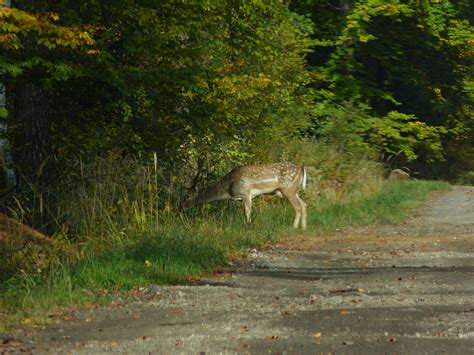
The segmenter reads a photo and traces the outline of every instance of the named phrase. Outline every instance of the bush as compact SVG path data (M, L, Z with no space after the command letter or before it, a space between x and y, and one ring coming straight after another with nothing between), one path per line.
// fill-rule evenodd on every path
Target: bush
M466 173L462 175L461 175L457 182L458 184L463 185L467 185L474 186L474 171L470 171Z

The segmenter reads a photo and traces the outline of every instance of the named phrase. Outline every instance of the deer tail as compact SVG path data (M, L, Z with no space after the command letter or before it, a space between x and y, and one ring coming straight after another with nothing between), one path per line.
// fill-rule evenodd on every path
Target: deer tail
M307 186L307 170L305 166L301 167L303 168L303 178L301 186L302 186L303 191L305 191Z

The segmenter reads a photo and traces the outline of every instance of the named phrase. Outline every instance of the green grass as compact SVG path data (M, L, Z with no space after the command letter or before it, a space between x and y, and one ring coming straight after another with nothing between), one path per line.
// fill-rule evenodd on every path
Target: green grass
M120 295L131 289L149 284L172 284L185 282L189 278L209 273L227 264L230 256L241 253L247 248L257 246L295 232L290 228L294 212L286 202L269 203L256 201L253 213L253 221L250 225L244 224L241 208L232 202L222 202L196 209L185 215L170 215L163 217L157 225L148 228L145 236L141 235L129 239L120 246L115 246L100 255L82 259L76 263L64 265L58 264L39 274L20 273L0 285L0 319L5 319L3 327L9 327L25 319L37 319L41 322L57 307L106 302L110 299L111 294ZM423 202L428 191L449 189L448 183L421 181L387 183L379 194L360 200L349 202L329 202L321 201L315 206L309 208L308 236L317 231L329 232L346 226L382 223L395 223L406 217L410 210Z
M347 226L378 224L391 224L396 223L407 217L412 209L421 205L424 201L428 192L432 191L449 189L449 184L444 182L430 181L400 181L386 184L381 192L372 196L358 201L329 203L321 202L316 209L312 211L309 223L323 231L328 231Z

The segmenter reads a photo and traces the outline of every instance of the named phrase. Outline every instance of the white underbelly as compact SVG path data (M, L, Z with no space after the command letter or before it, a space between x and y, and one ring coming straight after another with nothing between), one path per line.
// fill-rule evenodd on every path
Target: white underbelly
M253 199L254 196L255 197L265 194L273 193L275 190L275 188L268 188L264 189L251 189L250 193Z

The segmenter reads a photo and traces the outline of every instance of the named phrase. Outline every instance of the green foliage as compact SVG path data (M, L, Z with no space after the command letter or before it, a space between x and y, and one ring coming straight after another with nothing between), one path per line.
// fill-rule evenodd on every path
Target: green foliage
M87 161L92 157L117 153L147 156L156 151L161 165L181 164L192 168L198 159L205 159L210 175L217 175L242 162L286 159L285 146L299 143L295 136L310 131L313 136L373 157L377 149L386 155L402 152L403 159L425 165L440 161L463 161L472 159L472 155L456 160L453 156L468 144L473 132L472 48L473 34L471 23L472 6L469 1L343 1L339 3L308 0L277 2L218 0L200 1L85 1L31 2L18 0L12 9L2 8L0 70L3 80L13 87L20 81L33 80L49 91L49 123L54 154L62 160L58 166L67 166L67 160L78 158ZM15 134L15 100L8 100L11 126Z
M65 80L72 76L75 68L70 61L57 58L60 52L71 52L87 54L93 54L97 52L93 47L95 42L92 36L98 28L93 26L63 26L57 23L60 17L55 13L31 13L15 8L9 8L1 6L0 11L0 71L3 77L18 77L22 75L31 75L33 69L41 68L55 80ZM42 53L56 53L52 56Z
M470 141L468 132L472 132L474 125L472 118L473 97L472 92L472 76L474 31L472 25L472 1L381 1L377 0L363 1L320 2L308 0L292 2L294 9L311 17L314 22L315 53L308 57L321 105L336 107L350 101L354 107L361 107L365 110L355 128L362 131L361 137L363 141L380 148L386 153L403 150L405 160L414 160L424 165L445 159L456 161L456 152L447 146L456 146L458 151L466 149ZM365 129L375 130L375 134L367 134ZM325 122L316 122L317 128ZM321 116L319 109L315 117ZM374 117L367 120L366 115ZM333 124L331 120L327 120L329 125ZM472 154L467 160L473 160ZM328 131L333 132L333 126Z
M391 111L386 116L378 118L373 118L373 131L370 135L371 140L385 152L397 155L398 151L402 151L408 160L413 160L417 159L419 154L423 154L425 161L430 162L443 159L443 149L440 138L442 133L446 133L447 129L443 127L430 126L423 122L416 120L416 116L404 114L396 111Z
M457 183L461 185L467 185L474 186L474 171L468 171L468 172L464 174L459 177Z
M163 164L178 160L192 164L199 157L205 157L211 167L227 162L222 169L246 160L261 158L257 148L261 141L267 140L267 132L277 126L292 122L292 128L284 134L291 135L306 124L310 103L310 96L305 87L309 80L304 61L303 53L308 50L309 21L289 11L287 6L278 2L268 5L261 2L208 1L167 1L159 3L118 1L102 3L94 19L106 28L95 37L101 53L82 70L90 71L88 75L74 81L75 92L70 91L71 82L59 88L61 93L55 105L62 120L55 122L59 143L66 155L85 149L92 154L120 149L129 153L157 151ZM76 13L69 12L70 21L78 21L91 15L78 9ZM66 95L74 95L73 104L64 105L60 98ZM88 122L86 126L71 127L71 121ZM63 2L64 9L76 8L68 2ZM98 131L106 139L97 139ZM108 94L104 95L104 86Z
M0 46L4 48L18 50L24 48L24 40L33 33L39 35L35 43L50 49L54 49L60 47L78 49L84 46L89 46L94 44L91 34L87 30L77 27L67 27L54 24L59 20L59 16L53 13L31 14L14 8L2 7L0 9L0 29L1 33L0 42ZM87 28L91 33L95 30L92 26Z

